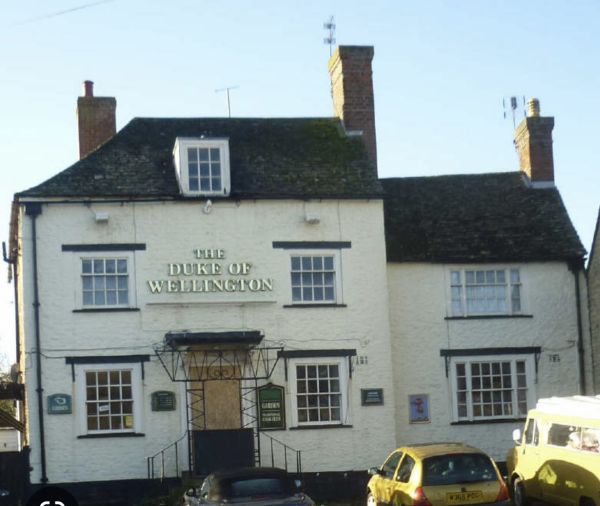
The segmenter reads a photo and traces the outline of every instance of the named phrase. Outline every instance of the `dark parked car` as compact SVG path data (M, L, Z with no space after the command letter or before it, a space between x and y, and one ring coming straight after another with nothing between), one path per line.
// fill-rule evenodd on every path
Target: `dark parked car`
M300 482L296 480L285 471L277 468L243 468L234 470L215 472L206 477L201 487L188 490L184 495L184 505L189 506L208 505L226 502L238 505L242 504L256 506L314 506L314 502L300 490Z

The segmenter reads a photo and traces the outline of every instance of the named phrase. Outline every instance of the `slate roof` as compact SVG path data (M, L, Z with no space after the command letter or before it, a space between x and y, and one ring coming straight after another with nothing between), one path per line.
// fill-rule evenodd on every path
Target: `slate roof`
M388 262L445 262L449 263L568 260L582 259L586 252L571 222L557 188L535 189L527 186L521 174L516 172L500 173L383 179L386 242Z
M80 161L43 183L17 195L23 197L181 198L173 164L173 148L177 137L229 137L231 186L230 198L356 198L381 196L381 188L361 138L345 136L339 119L327 118L308 118L236 119L228 118L206 119L185 118L181 119L135 118L111 139Z

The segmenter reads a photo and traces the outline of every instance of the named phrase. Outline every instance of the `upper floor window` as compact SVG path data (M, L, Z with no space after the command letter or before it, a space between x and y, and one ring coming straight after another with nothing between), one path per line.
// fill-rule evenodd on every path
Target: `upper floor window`
M484 315L493 314L520 314L522 310L521 297L521 279L519 269L464 269L464 270L451 270L451 284L450 288L452 316Z
M292 298L292 303L334 303L337 301L336 272L336 254L293 254L291 257L291 276Z
M82 303L83 307L93 307L130 306L130 295L128 258L81 258L81 265L82 293Z
M204 195L225 196L229 194L230 188L229 155L228 139L182 138L177 138L174 150L175 163L178 179L182 193L186 195Z

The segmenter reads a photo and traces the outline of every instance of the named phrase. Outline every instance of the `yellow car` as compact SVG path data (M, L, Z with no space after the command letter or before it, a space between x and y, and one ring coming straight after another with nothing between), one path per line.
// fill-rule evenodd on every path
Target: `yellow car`
M370 479L367 486L367 506L393 505L398 506L446 506L491 504L504 506L510 503L508 489L494 461L481 450L462 443L432 443L402 447L391 453L381 467L369 469Z

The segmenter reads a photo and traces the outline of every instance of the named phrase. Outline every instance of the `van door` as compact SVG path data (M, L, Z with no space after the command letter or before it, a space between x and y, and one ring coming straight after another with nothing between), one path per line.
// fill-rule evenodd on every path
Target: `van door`
M537 420L533 418L528 418L522 445L518 447L517 453L518 457L518 468L523 479L525 488L525 492L528 497L541 498L542 494L540 487L539 476L539 469L542 464L540 454L540 428Z

